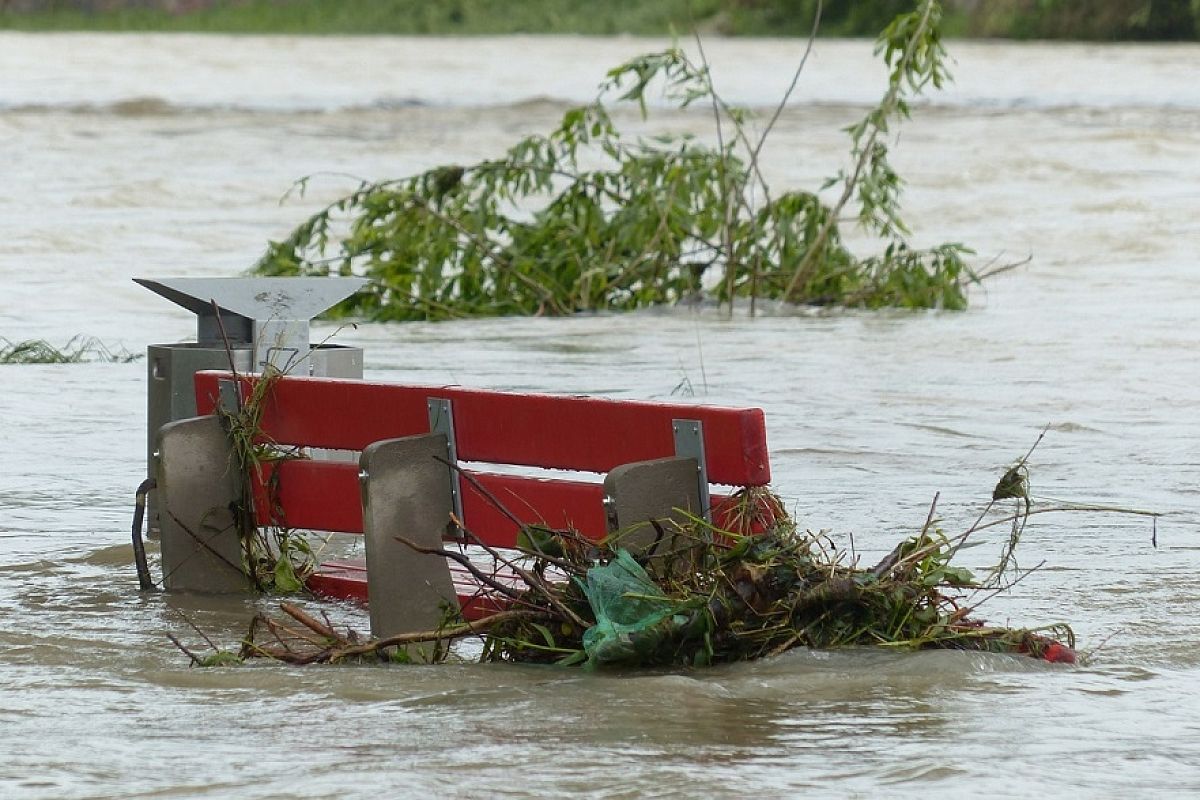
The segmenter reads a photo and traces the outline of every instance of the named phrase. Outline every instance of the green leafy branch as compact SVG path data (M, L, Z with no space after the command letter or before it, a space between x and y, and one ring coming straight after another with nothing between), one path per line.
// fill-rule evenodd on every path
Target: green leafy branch
M914 12L897 17L880 36L878 51L889 71L888 88L879 104L850 129L852 168L826 183L843 187L832 207L811 191L772 192L758 167L760 154L787 96L756 141L748 134L748 111L729 105L715 90L701 41L699 64L678 47L637 57L609 71L594 102L569 109L551 132L524 137L500 157L469 165L443 165L403 179L367 183L309 218L282 241L272 243L254 270L263 275L362 274L372 279L372 288L343 303L336 311L381 320L434 319L486 315L560 315L592 310L625 310L710 296L731 307L737 298L782 300L802 304L962 309L966 307L965 287L979 277L964 260L971 251L953 242L922 250L909 245L898 205L903 182L888 163L886 139L893 124L909 116L909 97L948 80L938 26L942 12L936 0L923 0ZM628 136L617 127L609 108L631 104L647 117L652 90L682 109L708 102L714 111L717 146L703 144L690 135ZM883 252L860 259L843 244L838 222L850 201L858 203L857 223L883 240ZM812 36L792 86L806 63L819 20L819 5Z

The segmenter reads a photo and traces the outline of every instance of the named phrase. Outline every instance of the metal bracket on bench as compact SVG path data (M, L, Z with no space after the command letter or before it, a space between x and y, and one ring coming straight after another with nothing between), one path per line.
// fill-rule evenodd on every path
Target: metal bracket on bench
M672 423L676 456L695 459L698 466L697 475L699 500L704 519L711 522L711 515L709 487L705 457L703 426L701 420L674 419Z
M241 409L240 383L235 379L223 378L217 380L219 394L217 407L227 415L236 415Z
M430 432L444 434L448 444L448 459L451 464L457 465L458 461L451 403L450 399L427 398ZM463 511L460 476L452 469L450 483L452 504L455 515L461 522L463 519Z

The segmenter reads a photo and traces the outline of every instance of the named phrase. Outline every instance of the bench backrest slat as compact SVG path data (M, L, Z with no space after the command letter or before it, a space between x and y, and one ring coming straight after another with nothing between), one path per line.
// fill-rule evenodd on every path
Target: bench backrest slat
M277 443L359 451L374 441L426 433L429 429L427 399L449 399L452 407L459 460L603 473L623 464L662 457L674 453L672 419L699 419L703 424L708 477L712 483L736 486L763 486L771 480L762 410L477 390L454 387L424 387L324 378L285 377L276 383L265 406L262 423L264 433ZM229 373L200 372L195 375L198 413L210 414L217 404L218 380ZM242 377L248 385L255 379Z

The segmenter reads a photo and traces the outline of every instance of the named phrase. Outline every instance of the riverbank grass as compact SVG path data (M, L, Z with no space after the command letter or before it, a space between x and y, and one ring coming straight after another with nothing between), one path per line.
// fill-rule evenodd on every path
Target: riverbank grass
M420 0L242 0L218 0L192 5L188 12L173 12L140 4L123 6L103 12L86 12L55 2L48 11L22 12L0 9L0 28L29 30L186 31L192 32L310 34L476 35L543 34L616 35L622 34L662 36L698 30L708 35L807 36L817 4L814 0L786 3L746 3L727 0L659 0L649 3L638 0L520 0L455 0L431 3ZM907 0L878 0L874 2L841 5L825 2L823 35L844 36L871 35L908 4Z

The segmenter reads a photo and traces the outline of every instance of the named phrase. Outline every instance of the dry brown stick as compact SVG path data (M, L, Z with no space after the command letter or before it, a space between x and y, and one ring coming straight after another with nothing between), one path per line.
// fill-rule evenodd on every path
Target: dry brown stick
M936 539L927 535L928 526L932 523L933 510L931 507L930 516L922 530L921 539L929 539L928 543L912 551L902 558L897 557L908 541L902 542L871 571L877 576L881 578L883 573L902 565L918 561L948 545L947 561L956 553L971 534L978 530L992 525L973 526L966 531L951 537L940 536ZM1004 521L1011 521L1020 518L1020 514L1010 517L1006 517ZM937 495L933 503L936 505ZM988 505L989 509L994 501Z
M464 554L442 548L428 548L417 544L403 537L397 536L394 539L420 554L437 555L454 560L465 568L480 582L500 593L514 600L520 599L523 593L511 587L505 586L487 575Z
M539 616L539 613L523 610L511 610L500 612L478 620L439 630L398 634L370 643L364 643L339 652L342 656L363 654L388 647L422 642L435 641L469 635L492 627L500 623L512 620Z
M263 615L259 615L260 619L267 630L276 640L283 649L289 653L294 653L291 647L280 635L273 621L267 616Z
M171 633L167 631L166 635L169 640L182 652L191 660L192 665L197 665L201 663L201 660L191 651L186 647Z
M1089 505L1061 505L1035 509L1006 516L977 526L974 530L976 531L1004 524L1010 524L1014 519L1022 517L1048 513L1079 512L1109 513L1151 517L1155 518L1163 516L1163 512L1157 512L1111 506Z
M171 519L183 529L191 538L211 555L240 574L245 574L240 566L235 564L214 548L186 525L170 510L166 510ZM170 573L165 573L163 577L164 586L169 577L186 563L187 559L183 559ZM228 530L228 527L222 530Z
M492 615L476 621L438 630L398 634L382 639L357 645L339 648L330 648L316 654L298 659L289 657L280 659L294 663L312 663L320 661L332 661L372 654L390 647L421 643L442 641L476 633L501 623L516 619L540 616L539 613L521 610L510 610Z
M522 553L543 561L546 565L555 567L567 574L580 575L586 573L586 568L567 560L548 555L540 550L532 550L520 547L514 548ZM570 532L556 529L545 528L564 540ZM594 543L581 537L573 537L579 542L594 545Z
M289 616L319 634L335 640L344 640L344 638L337 634L332 627L317 620L292 603L281 602L280 609Z
M332 631L334 630L334 624L326 610L322 608L320 611L322 618L327 627ZM343 638L354 643L357 643L356 637L352 629L347 628L347 635Z
M925 522L921 530L922 535L927 533L934 522L937 504L940 497L940 492L936 492L932 502Z
M256 647L257 655L290 664L297 665L304 665L331 660L328 649L318 651L306 654L299 653L291 649L277 650L266 647Z
M915 556L923 557L933 550L941 547L944 543L936 541L915 550L901 559L901 553L909 541L904 539L889 554L871 569L871 573L878 579L888 572L906 561L915 560ZM937 505L941 492L935 494L924 524L921 530L921 536L925 537L930 527L933 523Z
M437 456L432 456L435 460L443 464L464 478L479 494L519 528L523 529L527 526L497 498L493 493L481 484L475 477L455 463Z
M180 616L208 645L211 648L215 651L219 651L220 648L214 643L210 637L206 635L202 629L198 626L181 610L177 610Z
M516 572L530 588L540 591L551 605L573 623L584 629L592 627L557 599L546 583L501 554L494 548L484 542L460 522L459 527L475 544L481 547L495 559ZM434 458L462 476L486 499L519 528L524 529L525 525L476 479L456 464L434 455ZM464 555L461 560L456 557L461 554L450 555L448 550L441 554L454 558L468 568L477 577L481 577L474 565L469 565ZM507 596L513 596L510 591L496 583L496 588Z
M1040 570L1046 563L1044 560L1033 567L1023 572L1012 581L1004 586L1000 586L994 589L982 599L966 607L966 611L964 617L973 613L982 605L997 595L1009 590L1029 575Z
M459 522L459 527L474 543L482 548L494 559L515 572L530 589L540 592L551 606L571 622L583 629L591 627L555 596L553 591L547 583L502 555ZM424 548L400 537L394 538L419 552L442 555L451 558L466 567L476 578L505 595L515 600L522 600L522 594L488 577L463 554L438 548L434 549Z
M295 653L294 649L280 635L279 631L273 621L269 617L263 616L263 623L267 630L275 639L284 652L291 654Z
M1032 260L1031 255L1018 261L1012 262L988 269L982 270L976 274L977 280L981 282L995 276L1029 264Z
M542 551L529 549L515 545L513 549L525 555L538 559L547 565L556 567L566 573L579 575L587 571L583 568L567 560L548 555ZM467 529L464 523L456 516L451 513L451 518L455 525L468 536L477 540L479 537ZM572 532L553 529L546 526L536 526L528 525L523 527L527 530L537 527L555 534L564 539ZM478 545L487 549L487 545L477 541ZM576 541L585 541L580 537L576 537Z
M584 629L591 627L556 598L546 583L504 556L496 549L486 543L451 514L451 518L472 542L483 549L494 559L515 572L529 587L542 593L550 604L570 621ZM464 477L487 499L495 504L497 508L519 527L524 528L524 524L501 504L497 499L472 476L450 461L434 456L435 460L444 464ZM475 575L477 569L471 564L468 568ZM466 565L456 554L453 558Z
M215 299L209 299L224 346L229 365L229 369L236 381L239 378L229 338L224 325L220 307Z
M297 656L296 652L279 634L269 616L260 612L253 617L246 637L242 642L242 646L239 652L239 656L244 659L252 657L266 657L275 660L287 661ZM257 641L259 634L260 627L265 628L270 635L274 637L282 650L275 649L268 645Z
M435 460L445 465L465 479L486 501L490 503L522 531L534 526L523 522L472 474L455 463L437 456L433 456ZM530 552L519 548L521 551L542 559L567 572L577 572L578 568L569 562L551 557L539 552ZM483 542L474 534L466 528L462 521L452 515L452 519L461 530L492 555L503 563L508 563L492 548ZM558 532L560 536L565 532Z
M949 551L949 558L953 558L957 553L966 543L971 534L977 531L981 522L984 518L991 510L996 503L996 499L990 499L980 514L968 529L963 533L958 535L954 545Z
M315 646L323 648L328 648L331 643L316 638L311 634L305 631L291 627L275 620L267 619L268 628L275 634L277 639L283 644L282 638L278 636L278 631L282 631L295 639L307 642Z
M591 626L557 598L548 583L518 565L513 561L502 556L496 549L492 548L467 528L463 527L462 531L477 544L488 551L490 555L514 571L531 589L535 589L543 594L549 603L572 623L585 630Z
M771 650L767 655L768 658L775 657L792 648L795 644L801 640L802 636L798 633L795 633L782 643Z

